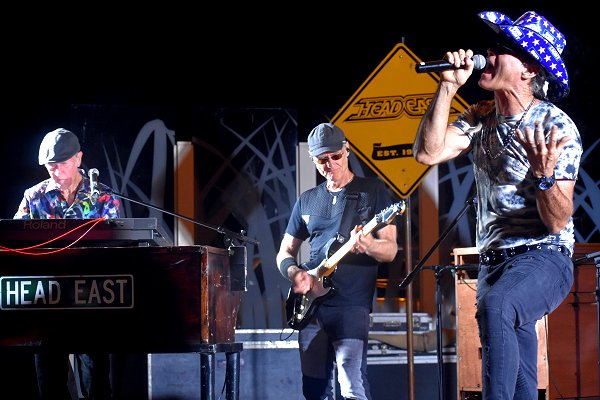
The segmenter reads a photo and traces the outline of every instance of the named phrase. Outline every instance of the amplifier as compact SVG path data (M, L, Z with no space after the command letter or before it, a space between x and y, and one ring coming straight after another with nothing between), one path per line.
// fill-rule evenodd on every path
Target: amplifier
M407 328L407 324L406 313L370 313L370 333L375 334L398 332L406 332ZM434 330L432 318L428 313L413 313L413 332L426 332Z

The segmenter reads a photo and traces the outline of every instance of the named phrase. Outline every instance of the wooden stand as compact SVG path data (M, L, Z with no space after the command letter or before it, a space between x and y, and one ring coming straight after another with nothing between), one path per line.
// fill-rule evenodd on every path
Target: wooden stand
M213 400L218 393L214 386L216 353L225 353L227 366L226 387L226 400L239 399L239 355L243 346L235 341L236 320L242 292L245 288L246 266L245 248L223 249L206 246L181 246L177 247L112 247L68 248L56 253L43 249L34 256L27 256L14 252L1 252L0 258L0 351L36 351L49 339L57 349L70 353L91 352L126 353L200 353L202 400ZM84 333L76 327L93 327ZM40 293L47 294L47 299L39 300Z

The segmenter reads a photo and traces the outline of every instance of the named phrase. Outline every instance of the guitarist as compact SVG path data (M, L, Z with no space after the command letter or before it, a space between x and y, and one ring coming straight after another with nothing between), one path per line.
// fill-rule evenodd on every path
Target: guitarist
M393 261L398 251L396 225L392 223L382 224L368 234L363 234L360 229L379 212L392 204L391 197L385 185L377 178L366 178L357 176L350 170L348 157L350 150L343 131L331 123L322 123L315 127L308 136L309 155L325 181L317 186L302 193L295 204L277 255L277 264L282 274L291 281L291 293L302 295L306 294L319 283L317 278L307 272L325 259L330 253L329 244L332 238L342 237L352 243L351 250L340 261L332 274L326 277L334 292L320 301L308 324L301 329L298 335L302 376L303 394L307 400L333 399L331 379L335 364L342 397L346 399L371 399L367 377L367 356L370 316L379 264ZM297 264L296 259L301 245L304 240L310 240L310 266Z

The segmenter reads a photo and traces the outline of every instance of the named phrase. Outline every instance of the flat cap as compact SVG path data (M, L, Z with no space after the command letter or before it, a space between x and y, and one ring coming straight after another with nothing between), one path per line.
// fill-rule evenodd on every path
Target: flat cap
M40 166L49 163L57 163L66 161L80 151L80 144L76 135L72 132L62 128L58 128L46 134L43 139L40 146L38 159Z
M337 152L342 148L346 140L344 132L336 125L329 123L322 123L313 128L308 137L309 155L314 157L327 152Z

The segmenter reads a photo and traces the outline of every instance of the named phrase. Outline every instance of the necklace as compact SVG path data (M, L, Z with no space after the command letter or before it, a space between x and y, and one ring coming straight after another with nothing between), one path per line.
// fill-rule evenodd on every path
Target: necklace
M491 135L486 137L487 146L483 146L485 154L492 159L495 159L501 155L506 149L509 144L512 140L517 130L523 121L528 112L536 100L535 96L525 110L522 116L517 122L511 129L504 142L502 147L499 152L494 155L493 156L490 150L492 146L491 140Z
M337 203L337 199L338 195L344 190L338 190L340 191L333 192L327 191L330 195L332 198L332 205L335 205Z
M338 189L331 190L327 188L327 192L332 198L332 205L334 205L337 203L337 199L338 195L342 193L345 189L346 186L353 180L354 176L353 174L350 179L343 186L336 188Z

